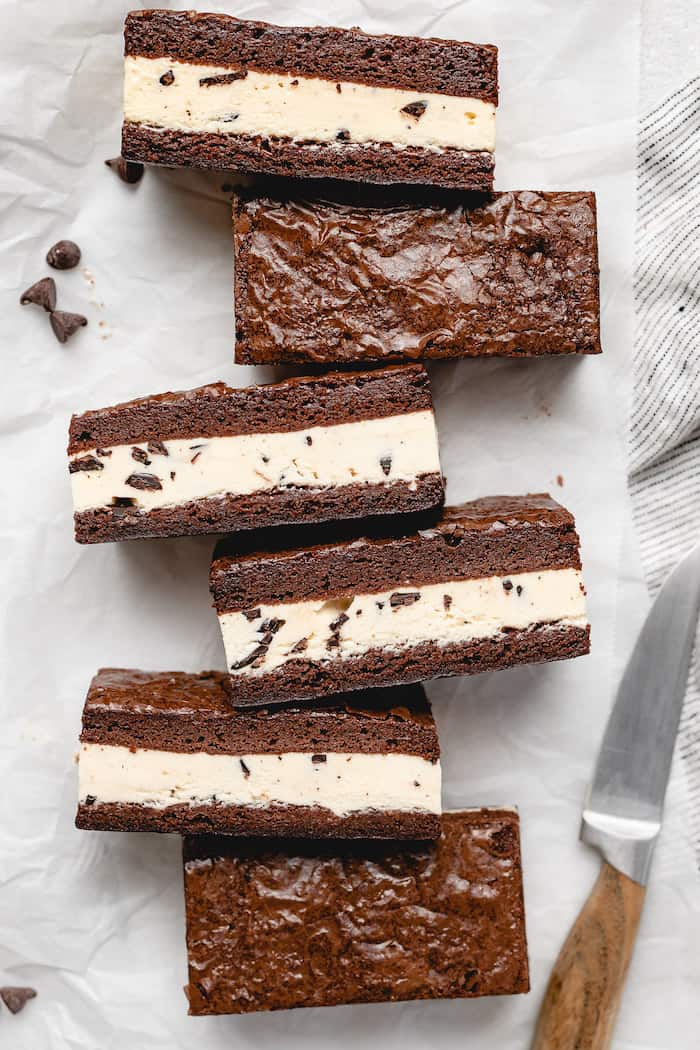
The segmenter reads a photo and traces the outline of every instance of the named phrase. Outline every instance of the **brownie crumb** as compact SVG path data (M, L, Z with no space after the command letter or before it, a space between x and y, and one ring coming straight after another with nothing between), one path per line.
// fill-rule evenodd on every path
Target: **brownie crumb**
M446 611L449 610L453 602L452 596L448 594L443 594L443 604Z
M175 78L174 74L172 70L167 70L159 79L160 84L164 86L171 86L174 82Z
M341 141L349 141L351 136L349 130L345 129L342 129L337 132L336 136L336 140Z
M9 1011L13 1014L19 1013L24 1007L29 1000L34 998L38 995L35 989L28 987L11 987L8 986L0 988L0 997Z
M395 609L395 608L412 605L420 599L420 592L394 592L390 597L390 606Z
M311 760L314 765L326 763L327 761L327 754L314 754L311 756Z
M400 112L419 120L424 114L427 108L427 102L423 101L415 101L417 102L410 103L403 107Z
M556 477L556 482L559 487L563 487L564 485L564 479L562 475L558 474Z
M88 806L94 805L96 801L96 796L89 794L85 797L84 804Z
M169 456L169 452L163 443L155 440L147 442L147 450L152 455L156 455Z
M380 465L383 472L386 477L390 474L392 466L392 457L388 455L380 457Z
M250 775L250 770L242 758L239 758L240 765L243 772L244 777L247 779Z
M81 251L79 247L75 242L68 240L59 240L47 252L46 259L47 263L53 268L57 270L68 270L77 266L81 258Z
M162 490L162 485L158 477L151 474L137 473L129 476L126 480L125 484L139 490L144 490L157 491Z
M511 580L508 579L501 582L504 590L508 592L512 591L513 585Z
M103 458L107 458L111 457L113 453L111 449L96 448L95 452L97 456L99 456Z
M200 87L209 87L229 84L246 78L248 74L247 69L243 69L224 74L200 78L199 83Z
M250 622L261 617L261 609L259 607L249 610L244 610L241 614Z
M134 445L131 450L131 457L138 462L142 463L144 465L150 465L152 461L148 456L147 451Z
M40 306L49 313L56 309L56 288L54 279L50 277L46 277L36 282L23 293L20 298L20 305L26 305L30 304Z
M70 337L80 328L88 324L87 318L80 314L54 310L50 315L50 321L52 329L59 343L65 344Z
M105 161L105 165L115 172L121 180L129 184L135 184L139 182L144 174L145 168L143 164L139 162L126 161L122 156L119 156Z
M85 471L98 471L104 469L104 464L100 460L93 456L84 456L70 461L69 466L69 473L73 473Z
M336 83L336 90L338 94L342 93L342 87L340 83Z

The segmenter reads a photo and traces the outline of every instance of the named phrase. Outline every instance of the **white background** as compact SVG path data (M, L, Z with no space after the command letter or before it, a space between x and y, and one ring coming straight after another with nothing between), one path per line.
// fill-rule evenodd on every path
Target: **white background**
M0 871L0 983L34 985L40 994L19 1016L0 1015L0 1046L19 1050L172 1049L362 1047L522 1048L528 1046L541 993L557 950L596 874L597 858L576 840L581 801L617 678L646 604L626 526L625 429L629 388L639 23L638 0L461 0L338 1L330 12L320 3L241 3L230 13L290 23L326 23L497 43L501 66L497 187L595 189L600 207L604 355L597 359L439 364L431 367L450 502L489 493L550 490L578 515L592 623L592 656L573 662L434 684L430 689L443 738L446 802L451 805L517 803L521 810L532 993L508 999L356 1007L231 1018L197 1019L186 1017L184 925L179 843L175 837L86 834L74 830L77 738L85 689L96 667L108 665L195 670L224 664L206 583L210 538L84 547L74 545L65 451L69 414L132 397L219 380L243 384L274 373L233 367L231 221L224 177L149 170L139 186L125 186L102 163L119 152L121 27L128 5L114 0L0 0L2 170L1 453L4 496L0 521L3 597ZM683 784L673 781L664 831L617 1031L617 1048L696 1048L700 926L698 885L682 820ZM45 250L62 236L76 239L85 253L80 269L56 275L60 307L86 313L90 324L62 348L39 309L17 305L20 291L47 272Z

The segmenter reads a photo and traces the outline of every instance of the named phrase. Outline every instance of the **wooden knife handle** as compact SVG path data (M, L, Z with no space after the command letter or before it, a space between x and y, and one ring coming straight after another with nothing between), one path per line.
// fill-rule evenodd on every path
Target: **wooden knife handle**
M604 862L595 886L573 926L558 956L544 996L531 1050L607 1050L610 1044L645 896L645 888Z

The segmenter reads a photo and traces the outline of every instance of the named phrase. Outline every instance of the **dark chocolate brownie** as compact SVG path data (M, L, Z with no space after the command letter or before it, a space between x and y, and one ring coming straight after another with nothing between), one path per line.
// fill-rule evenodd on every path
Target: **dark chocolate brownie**
M269 842L206 838L186 839L184 853L190 1015L225 1014L352 1003L474 997L528 992L529 984L518 818L512 811L482 809L443 814L441 840L432 844L284 842L271 848Z
M527 356L600 352L599 276L595 195L591 193L515 191L489 195L406 193L329 185L322 191L274 181L257 191L242 192L234 201L236 358L239 363L359 362L486 355Z

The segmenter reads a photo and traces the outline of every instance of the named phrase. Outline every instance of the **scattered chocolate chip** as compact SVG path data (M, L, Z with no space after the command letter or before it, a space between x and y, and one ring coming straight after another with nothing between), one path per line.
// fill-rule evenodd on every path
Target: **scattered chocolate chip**
M54 333L59 343L64 344L79 328L87 325L87 318L80 314L54 310L50 315L50 322Z
M316 765L317 764L322 764L327 762L327 754L313 754L311 757L311 762Z
M265 656L268 649L267 645L260 644L247 656L241 660L232 664L231 665L231 670L235 671L246 667L253 663L260 658Z
M170 473L170 477L171 481L174 481L176 477L176 473L175 471L171 471Z
M297 80L299 79L295 79L291 81L291 86L295 87L298 86L299 81Z
M167 70L159 79L160 84L164 86L171 86L174 82L175 78L174 74L172 70Z
M107 167L115 171L121 180L129 184L134 184L139 182L143 176L145 169L143 163L126 160L121 156L104 161Z
M269 632L273 634L277 633L286 622L284 619L271 618L264 621L262 625L258 629L259 633L265 632Z
M419 120L424 114L427 108L427 102L423 101L417 101L407 104L406 106L402 107L400 112Z
M242 614L246 619L250 622L261 617L261 611L259 607L253 609L249 610L244 610Z
M512 580L511 582L509 579L502 581L503 588L506 592L510 592L513 588Z
M199 459L201 455L201 451L199 451L191 458L190 463L193 464Z
M335 632L339 630L349 619L348 615L345 613L341 613L334 621L330 623L330 630Z
M100 448L96 448L96 455L103 458L107 458L111 457L113 453L111 449L109 450L104 449Z
M396 608L411 605L418 601L421 597L420 592L394 592L390 597L390 604L392 608Z
M350 141L350 131L346 129L342 129L337 132L336 136L336 140L341 141Z
M381 610L384 608L384 602L376 601L376 603L375 603L378 609Z
M81 258L81 252L79 247L76 243L69 240L60 240L53 245L47 253L46 260L51 267L57 270L68 270L77 266Z
M231 71L230 73L200 78L199 83L200 87L209 87L229 84L246 78L248 74L247 69Z
M104 464L99 461L95 456L84 456L70 461L69 466L69 473L73 473L85 471L98 471L104 469Z
M356 616L361 616L363 611L360 607L356 612Z
M329 638L326 643L326 649L329 651L340 647L340 638L338 633L333 633Z
M419 788L421 783L416 780L413 781L413 786L417 788Z
M445 610L449 610L452 604L453 600L452 596L448 594L443 594L443 603Z
M128 508L136 506L136 500L132 497L121 497L115 496L112 500L112 505L116 508Z
M342 88L340 83L336 83L336 90L338 94L342 93Z
M516 588L516 593L518 597L522 595L523 591L523 589L522 585L517 585Z
M151 461L148 456L147 451L134 445L131 450L131 457L135 460L145 465L150 465Z
M169 452L163 443L154 440L147 443L147 450L152 455L157 455L168 456Z
M56 288L54 279L50 277L46 277L33 284L20 296L20 305L26 305L31 304L40 306L48 312L54 311L56 304Z
M383 472L387 477L390 473L392 465L392 457L388 455L380 457L380 465Z
M307 650L308 644L308 640L305 636L297 642L290 651L293 653L303 652Z
M151 474L137 473L129 476L126 480L125 484L139 490L144 490L157 491L162 490L162 485L158 477Z
M24 1007L29 1000L35 998L37 993L33 988L25 987L2 987L0 990L0 997L9 1011L13 1014L19 1013Z
M305 440L307 445L310 446L314 443L313 442L312 438L310 435L306 435Z
M88 806L94 805L96 801L96 796L89 794L85 797L84 804Z
M218 118L221 122L233 122L238 119L240 113L228 113L230 114L223 115Z
M250 775L250 770L244 761L244 760L239 758L240 765L243 772L244 777L247 779Z

